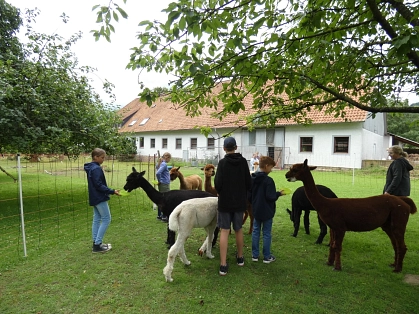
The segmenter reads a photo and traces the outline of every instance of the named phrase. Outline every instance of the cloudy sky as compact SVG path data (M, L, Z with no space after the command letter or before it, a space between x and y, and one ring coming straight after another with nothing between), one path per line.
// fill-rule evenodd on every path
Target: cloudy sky
M111 101L101 89L102 83L105 79L115 84L116 104L120 108L136 98L140 91L138 81L144 82L146 86L150 88L168 86L169 78L162 74L142 72L139 77L139 71L126 70L125 68L129 61L130 48L136 46L137 40L134 36L139 29L138 22L145 20L155 20L166 21L166 15L161 12L173 0L128 0L125 5L122 0L115 0L129 15L128 19L121 19L117 22L112 23L117 31L111 35L111 44L103 38L96 42L90 31L99 27L96 22L96 16L92 9L95 4L107 5L110 1L98 0L5 0L10 4L20 9L22 13L27 9L39 8L40 12L33 27L37 32L49 34L58 34L66 38L79 31L83 32L83 38L72 48L80 64L95 67L98 71L91 77L93 86L106 102ZM70 17L70 21L64 25L60 16L63 12Z

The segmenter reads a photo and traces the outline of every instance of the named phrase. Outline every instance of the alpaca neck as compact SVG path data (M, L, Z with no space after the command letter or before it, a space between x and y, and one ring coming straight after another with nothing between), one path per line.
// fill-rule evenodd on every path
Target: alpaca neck
M209 176L205 176L205 180L204 185L205 191L211 190L212 189L211 180L211 176L207 177Z
M178 171L178 176L180 183L181 186L185 186L186 182L185 184L185 180L184 177L182 173Z
M308 170L308 171L303 179L300 179L303 183L305 191L307 197L310 201L315 209L318 211L326 207L324 206L323 206L327 200L328 199L323 196L322 196L318 190L317 186L315 184L314 179L310 170Z
M163 195L152 186L146 179L142 178L141 177L140 186L145 192L150 199L152 201L156 204L159 204L161 200L162 198L163 200Z

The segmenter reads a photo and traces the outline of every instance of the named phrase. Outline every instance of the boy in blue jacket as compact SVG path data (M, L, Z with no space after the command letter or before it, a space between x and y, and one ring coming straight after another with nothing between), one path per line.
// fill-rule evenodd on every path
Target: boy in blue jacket
M106 153L102 148L95 148L92 152L92 162L84 164L84 169L87 174L89 201L89 205L93 207L94 212L93 213L92 234L93 242L92 253L103 253L109 251L111 248L111 244L102 244L102 240L111 221L111 214L107 201L111 198L108 196L114 194L119 196L119 190L110 189L107 185L104 173L100 165L105 161Z
M259 257L259 252L260 232L263 231L263 263L270 263L276 260L275 256L271 252L271 234L273 219L276 209L276 200L282 195L282 191L276 191L274 180L267 175L273 170L271 169L275 166L275 162L271 157L265 156L261 156L259 163L259 172L252 174L252 179L251 200L254 219L252 237L252 261L257 262Z

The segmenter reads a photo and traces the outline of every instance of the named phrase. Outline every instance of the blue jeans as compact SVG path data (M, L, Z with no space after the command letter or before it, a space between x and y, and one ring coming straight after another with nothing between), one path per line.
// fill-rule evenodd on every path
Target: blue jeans
M93 209L94 210L93 215L92 234L93 240L95 244L101 244L106 231L111 221L111 215L109 207L107 202L103 202L94 206Z
M261 220L254 219L252 237L252 257L259 257L259 247L260 235L261 229L263 234L263 255L265 259L269 258L271 255L271 238L272 238L271 234L273 219L269 219L264 221L259 221Z

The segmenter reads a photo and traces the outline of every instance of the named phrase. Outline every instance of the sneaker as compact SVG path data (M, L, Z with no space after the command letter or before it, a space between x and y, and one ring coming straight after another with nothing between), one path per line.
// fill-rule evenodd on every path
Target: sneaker
M228 271L228 264L226 265L220 265L219 275L220 274L222 276L223 276L227 275Z
M240 257L239 258L236 254L237 265L240 266L244 266L244 256Z
M254 262L258 262L258 257L256 257L252 256L252 261Z
M162 223L163 222L167 222L166 223L168 222L168 218L166 217L165 217L161 218Z
M263 263L267 263L268 264L275 261L276 260L275 256L271 255L270 257L266 258L264 258Z
M111 250L112 247L111 244L100 244L98 245L94 244L92 250L93 253L104 253L110 250Z
M162 220L162 217L161 216L157 216L156 219L158 220Z

